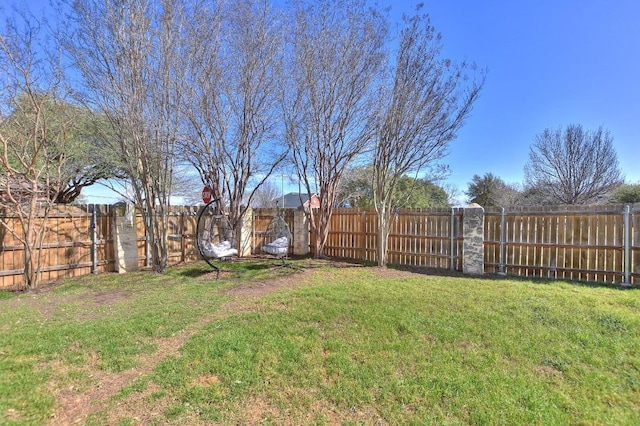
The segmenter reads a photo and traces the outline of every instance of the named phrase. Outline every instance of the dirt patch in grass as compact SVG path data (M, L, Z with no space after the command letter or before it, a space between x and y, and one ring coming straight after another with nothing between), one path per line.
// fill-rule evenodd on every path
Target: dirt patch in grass
M133 293L131 290L126 290L122 289L120 290L108 291L104 291L91 294L87 296L92 302L98 305L112 304L121 300L129 298Z
M367 424L382 425L387 424L380 416L374 408L370 406L352 407L347 410L340 410L333 404L323 399L318 399L316 395L305 395L312 401L308 407L306 413L292 416L286 406L275 406L268 397L254 395L248 401L244 410L237 414L237 418L232 419L232 424L244 424L251 425L272 423L284 426L293 426L303 424L327 424L331 425L350 424ZM296 390L296 398L300 397L300 390Z
M304 274L292 274L285 276L275 278L271 280L238 285L224 291L223 293L228 295L235 296L242 298L246 297L251 298L257 298L262 297L274 291L284 289L292 289L301 286L304 282Z
M0 300L0 308L14 309L20 306L32 307L38 309L47 319L52 317L58 310L60 306L71 303L83 304L90 303L97 306L110 305L120 301L132 297L133 291L126 289L116 289L108 291L100 291L98 292L89 290L85 293L78 294L58 295L50 294L54 289L59 286L60 282L56 281L55 282L47 283L36 289L23 292L30 297L13 298L5 300Z
M149 376L157 365L169 356L178 356L180 349L185 342L209 323L237 313L241 313L255 309L255 301L277 290L298 288L310 283L309 277L313 268L328 265L339 267L354 267L358 266L345 262L326 262L309 260L309 265L296 273L284 275L265 281L238 284L221 292L228 296L232 296L233 300L225 304L218 310L203 318L171 337L155 339L157 350L151 354L142 354L137 357L138 362L136 367L117 373L100 371L93 361L82 367L86 376L91 378L89 385L78 388L64 384L64 369L72 367L50 366L57 371L49 387L57 398L57 409L48 422L52 425L81 423L86 421L89 416L96 414L109 424L117 424L120 419L132 419L137 422L146 423L157 416L162 416L163 409L170 405L169 396L165 395L151 381L123 399L117 399L117 407L113 406L113 397L126 388ZM92 303L112 303L131 296L130 292L118 290L112 292L104 291L82 295L83 300ZM278 413L264 401L257 400L250 411L243 413L243 419L249 423L270 413L277 417ZM313 411L330 422L341 422L345 420L357 421L362 417L355 413L349 419L337 418L332 407L316 406ZM395 278L415 275L411 272L382 268L373 268L374 273L383 278ZM211 375L196 379L200 385L209 386L220 381L218 377ZM55 296L48 309L69 299ZM333 273L326 271L328 278ZM362 418L369 418L370 412ZM210 279L216 278L214 273ZM77 294L74 300L78 301Z
M371 270L375 271L376 275L381 278L395 279L400 278L415 277L415 272L407 270L379 267L372 267Z
M208 375L201 376L192 381L191 384L193 386L210 386L220 382L221 380L219 376L212 374L206 374Z
M539 365L541 366L536 366L533 370L536 375L540 377L561 377L563 374L563 372L551 366L545 365Z
M58 402L58 408L49 420L49 424L55 425L70 424L79 424L83 422L89 414L105 408L110 398L126 384L130 383L142 373L135 369L129 370L116 374L106 372L95 369L86 369L87 373L91 376L93 384L87 389L77 388L72 385L66 386L60 390L54 382L50 384ZM59 369L57 376L64 373L65 367L58 367Z
M108 306L113 305L120 301L130 298L134 292L126 289L117 289L110 291L90 292L83 294L55 296L47 297L48 301L38 309L48 318L52 317L57 311L59 307L65 304L70 303L81 305L97 307L102 306ZM83 317L83 319L96 319L95 313L91 313L91 310L87 310L86 314Z
M304 284L303 273L282 277L262 283L241 284L225 291L227 295L237 296L234 301L228 303L212 314L203 318L171 337L156 339L157 350L151 354L142 354L137 357L137 367L116 373L101 371L91 362L81 368L92 379L88 389L58 384L54 381L49 385L57 400L57 409L48 422L52 425L81 423L94 413L108 409L110 399L124 388L135 383L139 379L150 374L159 363L168 357L177 355L181 346L192 336L213 320L218 320L236 312L243 312L249 303L276 290L298 286ZM136 392L127 400L118 402L118 408L107 410L108 424L117 424L120 418L132 418L140 421L159 414L159 406L165 405L160 401L156 401L152 404L145 402L154 391L153 386L147 386L144 392ZM130 292L119 290L109 292L89 293L80 297L72 296L75 302L84 301L90 303L111 303L130 296ZM44 312L52 312L58 304L68 302L70 298L56 296L43 307ZM65 371L69 367L48 365L56 372L55 377L64 381ZM204 377L203 381L209 383L216 378Z
M88 373L94 380L96 384L87 389L82 390L71 388L55 390L58 407L48 423L52 425L67 424L75 424L83 421L91 414L107 408L110 399L124 388L133 384L138 380L150 374L161 361L170 356L177 355L181 346L192 336L211 321L219 318L220 314L216 312L210 316L202 319L173 336L165 338L156 339L157 350L151 354L142 354L137 357L138 366L119 373L107 372L88 366ZM156 412L158 407L150 407L146 404L135 404L133 410L129 410L130 404L121 403L117 410L109 410L118 417L109 420L109 424L117 424L117 418L130 417L149 416L151 411Z
M461 341L458 348L464 351L475 351L483 347L483 345L481 345L475 342L469 341Z
M5 411L5 415L4 417L8 420L13 422L17 422L21 420L21 418L17 410L10 408Z

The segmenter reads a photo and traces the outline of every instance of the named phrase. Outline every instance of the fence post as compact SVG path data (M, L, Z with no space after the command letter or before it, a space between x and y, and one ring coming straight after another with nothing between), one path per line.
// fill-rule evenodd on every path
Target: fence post
M92 221L91 225L92 231L92 274L98 274L97 267L97 216L96 205L92 203Z
M117 273L124 273L138 269L138 244L136 228L136 219L134 207L130 205L128 206L124 203L118 203L112 206L114 221L114 226L113 230L114 234L114 243L116 266Z
M251 245L250 249L252 255L255 255L257 250L255 242L256 242L256 210L252 208L251 217Z
M501 207L500 233L499 259L499 268L498 275L505 275L505 263L504 259L505 255L505 217L506 215L504 207Z
M148 215L149 219L147 221L147 226L144 227L145 245L145 267L151 267L151 249L150 238L148 232L152 225L152 219L150 215L155 213L151 213ZM134 211L134 224L135 222L135 209ZM137 234L137 230L136 228L136 236ZM135 227L137 228L137 224Z
M453 271L455 270L455 251L454 253L455 245L455 208L451 206L450 227L450 270Z
M295 209L294 212L294 219L293 252L294 255L308 255L310 251L309 244L310 241L309 236L310 231L309 228L309 223L306 215L304 211Z
M623 285L628 286L631 284L630 279L630 271L631 267L630 250L630 205L626 204L624 208L624 215L623 213L624 220L623 224L624 228L624 281Z
M184 205L180 207L180 225L179 227L180 231L181 253L181 261L182 263L186 262L186 223L185 216L186 214Z
M238 240L238 247L239 257L244 257L253 254L253 230L255 229L254 224L254 210L250 207L248 207L241 218L238 227L239 227L239 231L236 236Z
M484 274L484 209L475 203L463 209L463 273L470 274L480 275Z

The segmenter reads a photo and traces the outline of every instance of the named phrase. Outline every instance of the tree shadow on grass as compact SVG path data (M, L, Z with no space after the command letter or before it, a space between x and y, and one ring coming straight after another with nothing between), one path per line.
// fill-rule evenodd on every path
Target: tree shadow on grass
M256 271L269 269L273 266L272 265L264 263L257 263L253 264L246 264L243 269L244 269L251 271Z
M256 273L260 274L261 271L266 271L273 268L273 264L262 261L252 261L246 258L241 259L227 260L216 262L216 266L220 269L218 278L228 277L229 278L239 277L247 273L255 275ZM188 265L183 265L175 268L173 273L177 276L195 279L205 277L211 275L216 276L216 270L204 262L198 262Z
M465 274L460 271L447 269L398 265L390 265L389 268L418 274L446 277L456 277L468 279L487 280L506 280L527 283L531 283L543 285L560 284L562 283L575 286L594 288L604 288L618 290L640 290L640 287L636 285L630 286L623 285L619 283L610 283L591 281L584 281L565 279L558 279L542 277L530 277L507 274L486 273L482 275L477 275Z
M176 275L184 277L192 278L196 278L212 273L212 269L210 267L206 267L202 266L203 267L193 267L180 269L180 271L176 273Z

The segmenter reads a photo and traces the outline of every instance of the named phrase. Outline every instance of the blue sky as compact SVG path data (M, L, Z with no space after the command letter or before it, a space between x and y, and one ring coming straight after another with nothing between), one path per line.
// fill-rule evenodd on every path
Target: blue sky
M597 129L600 125L611 132L621 168L628 182L640 184L640 0L425 0L423 11L429 13L432 23L443 36L444 54L451 59L471 61L488 70L485 86L471 116L450 147L450 154L444 159L453 171L447 182L464 191L474 174L493 173L509 183L521 183L530 145L536 134L547 128L556 128L570 124L581 124L587 129ZM398 22L403 13L412 13L418 1L379 0L391 6L391 17ZM27 4L36 11L46 0L31 0ZM87 194L104 194L103 189L90 187ZM110 198L91 198L91 202L115 202ZM279 176L273 181L279 185L281 180ZM297 186L290 186L286 190L297 190Z
M523 181L523 169L528 157L529 148L536 134L547 128L556 128L574 123L581 124L587 129L607 128L611 133L621 168L628 181L640 184L640 1L634 0L426 0L423 6L437 30L442 33L445 53L450 59L473 61L489 70L485 86L470 118L450 147L450 155L445 159L452 171L449 181L464 190L474 174L494 173L507 182L519 183ZM389 2L397 15L414 10L415 1Z

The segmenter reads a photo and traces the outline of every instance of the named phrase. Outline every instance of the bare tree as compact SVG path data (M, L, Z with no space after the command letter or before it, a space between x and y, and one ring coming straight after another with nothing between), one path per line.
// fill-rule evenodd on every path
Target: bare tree
M462 204L461 198L461 191L458 186L452 183L440 183L442 188L446 193L448 202L450 206L457 206Z
M611 135L600 127L595 131L585 131L581 125L569 124L564 131L561 127L555 130L545 129L542 133L537 135L529 153L529 160L525 167L525 183L531 188L536 188L550 196L550 202L568 205L597 203L603 200L607 194L621 184L623 180Z
M228 113L224 103L223 91L225 71L220 59L222 47L222 9L218 2L212 2L209 6L199 3L194 9L186 29L188 44L186 67L187 71L186 92L190 102L183 104L185 125L183 137L178 145L179 155L187 163L195 168L203 184L210 187L214 199L224 199L223 173L221 169L224 160L220 148L228 131ZM221 203L223 207L227 204Z
M417 14L411 17L405 17L395 64L380 89L378 109L370 122L370 126L375 129L374 167L372 176L374 205L378 216L378 236L377 259L379 265L387 265L387 244L391 217L395 207L393 203L395 193L402 176L409 174L415 174L427 167L432 167L447 154L447 148L469 115L484 83L484 73L476 80L468 82L466 72L476 68L465 63L457 65L450 60L441 57L441 37L430 24L428 16Z
M47 231L45 225L54 201L49 195L49 191L58 191L65 178L64 174L67 158L65 151L74 123L74 109L67 108L60 82L60 70L55 60L48 56L50 49L55 50L55 46L44 43L41 24L26 12L18 12L15 19L8 19L0 37L0 202L3 214L0 218L0 225L23 245L24 283L27 288L36 288L42 276L42 257L40 252Z
M174 153L180 122L179 112L184 93L180 85L184 82L183 47L184 4L170 0L150 1L87 0L82 2L73 2L71 20L67 26L75 32L66 36L67 44L75 64L82 75L84 86L80 93L81 99L106 117L110 125L111 137L104 140L114 140L112 147L114 155L118 155L132 187L136 204L141 207L149 243L153 270L161 273L166 269L168 257L168 208L175 162Z
M189 135L182 148L183 155L198 171L203 182L211 187L215 198L225 200L222 204L228 211L232 227L236 226L255 194L286 156L286 145L275 143L280 123L277 106L277 76L283 50L280 18L267 1L238 0L215 7L203 7L192 21L190 31L192 40L189 96L191 103L187 108Z
M280 186L277 185L270 181L266 181L256 190L254 192L254 196L251 203L251 207L256 208L266 208L275 207L274 200L278 199L282 195Z
M337 193L337 188L347 167L370 146L371 136L370 129L365 125L371 109L371 96L383 63L387 24L384 18L360 0L343 0L335 1L294 1L290 22L292 27L290 55L287 65L283 105L287 141L291 148L291 157L302 186L310 196L316 192L321 200L318 212L309 208L311 230L315 236L315 257L322 257Z

